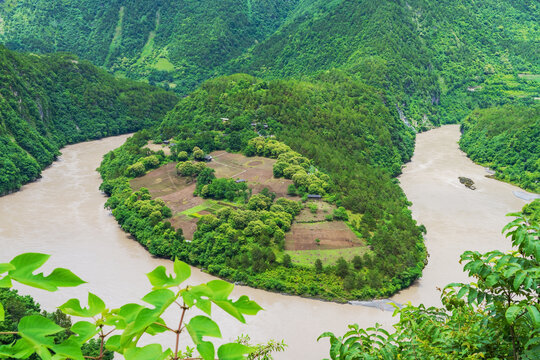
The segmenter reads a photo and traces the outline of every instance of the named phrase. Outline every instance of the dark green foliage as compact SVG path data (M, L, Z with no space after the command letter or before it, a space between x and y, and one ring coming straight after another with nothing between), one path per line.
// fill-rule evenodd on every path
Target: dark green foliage
M85 61L80 61L74 56L63 54L42 56L18 54L0 47L0 129L0 195L17 189L23 184L39 177L41 170L48 165L60 154L59 149L66 144L136 131L154 124L177 101L175 96L147 85L125 80L119 80Z
M474 111L461 125L462 135L460 146L472 160L496 171L496 178L517 184L525 189L540 193L540 105L526 106L508 106Z
M193 90L204 81L215 76L243 72L265 78L301 77L336 68L344 70L370 85L386 91L393 111L400 112L404 120L418 128L425 128L433 124L459 121L477 106L485 107L517 101L532 100L535 95L535 87L521 81L517 89L514 85L520 72L540 74L539 57L537 49L539 8L532 0L485 0L481 3L453 0L306 0L194 1L114 0L103 3L96 0L73 1L59 0L20 0L3 2L0 6L0 40L10 48L46 53L58 51L73 52L120 75L146 79L151 83L186 94Z
M5 312L5 320L0 322L0 332L10 332L17 331L19 322L23 317L42 314L46 317L65 329L54 336L54 342L59 343L67 339L72 333L69 329L72 325L71 318L59 310L52 313L48 313L41 310L40 305L29 295L24 296L19 294L17 290L8 289L4 288L0 288L0 300ZM99 343L93 339L83 347L83 354L86 356L91 356L95 354L99 354ZM11 343L20 337L13 335L0 335L0 345L6 345ZM106 351L104 360L112 360L114 356L112 352ZM33 355L29 359L38 359L37 355Z
M57 0L23 1L0 3L0 16L3 20L0 33L0 40L13 49L46 53L61 51L72 52L114 72L134 78L146 78L152 83L167 87L171 84L184 94L193 90L197 85L215 74L217 68L274 32L299 0L253 0L247 1L225 0L218 1L212 0L195 1L173 0L165 1L145 0L125 1L115 0L103 2L95 0L71 1Z
M208 153L215 150L234 149L250 156L258 155L277 159L274 171L277 175L292 178L299 192L305 195L312 192L323 194L326 200L338 203L337 218L347 220L347 209L357 213L371 213L370 230L363 235L372 247L374 258L388 261L366 261L361 271L366 274L348 280L350 287L344 290L343 281L349 272L359 272L346 262L347 273L341 271L336 275L336 266L328 266L329 271L317 273L312 267L295 266L289 268L275 261L276 254L284 250L284 239L293 219L303 207L300 203L276 197L266 189L251 197L244 184L231 179L213 179L203 162L180 162L178 168L188 167L197 170L184 176L203 175L197 191L201 196L238 201L238 205L201 217L192 242L174 241L174 231L141 215L130 200L125 169L151 154L142 148L151 134L147 132L138 133L123 146L107 155L100 168L104 179L102 190L113 194L107 203L124 229L130 232L154 254L167 257L177 257L217 275L253 286L289 293L338 300L388 295L409 284L420 275L424 265L425 253L420 230L411 217L405 197L391 176L399 173L402 163L411 157L413 146L413 133L384 105L384 96L374 89L350 78L341 72L328 72L314 82L296 81L276 81L266 82L244 75L236 75L207 82L202 88L181 101L167 117L157 131L161 138L173 139L173 157L183 150L191 154L196 146ZM334 220L333 214L328 214L330 222ZM365 276L366 281L357 286ZM354 227L366 226L355 223Z

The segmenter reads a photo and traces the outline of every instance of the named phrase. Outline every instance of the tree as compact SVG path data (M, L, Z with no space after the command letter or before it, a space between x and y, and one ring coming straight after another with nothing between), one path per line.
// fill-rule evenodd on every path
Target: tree
M182 162L187 161L189 159L188 154L186 151L180 151L177 156L177 161Z
M282 262L284 267L289 268L292 266L292 262L291 257L289 254L285 254L283 257L283 261Z
M360 270L362 268L363 264L362 258L360 256L356 255L353 259L352 261L353 265L356 270Z
M199 161L200 161L204 160L205 156L204 150L203 152L199 147L194 147L192 153L193 151L193 156L194 160Z
M349 266L346 260L342 257L341 257L337 260L336 264L336 268L335 271L336 275L342 278L345 278L349 273Z
M323 265L321 260L320 259L316 259L314 264L315 270L318 273L322 273L323 269Z

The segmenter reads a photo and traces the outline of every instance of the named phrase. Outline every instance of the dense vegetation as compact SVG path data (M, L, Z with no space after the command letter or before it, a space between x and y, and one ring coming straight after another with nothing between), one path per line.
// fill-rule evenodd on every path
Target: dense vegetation
M122 76L146 79L186 95L205 80L214 76L242 72L264 78L275 78L309 76L320 71L339 68L375 87L386 90L393 109L397 107L405 120L420 128L436 124L459 121L477 106L484 107L513 102L528 102L539 94L534 81L517 75L521 73L539 74L538 39L540 9L533 0L485 0L480 4L458 0L379 0L323 0L175 1L136 0L127 3L117 0L102 3L95 0L75 1L20 0L3 2L0 6L0 40L10 48L40 52L71 51Z
M223 149L277 158L273 176L293 179L295 193L328 195L337 204L362 215L349 223L369 244L372 251L354 264L346 262L323 270L298 266L290 267L287 259L277 259L274 254L297 211L283 199L275 200L268 196L253 195L241 211L224 211L215 216L206 215L201 218L193 242L185 242L179 232L168 225L163 212L157 208L152 219L150 209L142 211L142 201L155 201L142 189L136 193L130 190L127 178L133 177L133 164L139 163L143 174L146 170L141 159L157 155L162 163L167 160L163 153L152 154L145 146L152 134L148 132L139 132L120 148L106 155L100 169L104 182L102 187L111 197L107 203L124 229L132 234L155 255L179 258L192 264L207 268L211 273L257 287L297 294L338 300L388 295L409 284L420 275L426 253L422 243L421 230L412 219L404 195L391 176L399 174L402 163L410 158L414 144L413 133L384 104L384 97L374 89L350 78L339 71L321 74L317 81L262 81L246 75L236 75L207 82L200 89L181 101L154 134L155 139L173 139L172 159L181 160L177 168L179 173L186 176L204 175L198 190L200 195L231 200L247 196L244 189L233 189L233 182L217 179L189 159L197 153ZM291 146L297 153L291 152L289 147L272 140L274 136ZM266 230L270 221L275 225ZM298 276L305 280L298 284Z
M540 105L534 106L507 106L473 111L461 125L462 136L460 146L472 160L496 171L496 178L518 184L523 188L540 194Z
M109 360L117 353L127 360L178 360L182 359L227 360L269 360L272 352L283 351L285 344L271 340L267 344L251 345L248 336L240 336L236 341L223 344L216 349L214 345L208 338L222 338L221 329L211 318L212 307L218 307L242 323L246 322L245 316L255 315L263 308L243 294L237 300L230 297L234 285L220 280L213 280L207 283L181 286L191 275L191 268L186 264L175 260L172 274L167 274L165 267L159 266L146 275L153 288L137 303L129 303L114 309L109 308L101 298L92 293L88 293L87 307L81 306L81 299L73 298L59 306L54 313L40 313L40 308L31 297L18 295L17 291L8 290L16 283L51 292L64 287L77 287L85 282L68 269L56 268L46 276L42 272L34 274L48 259L49 255L38 253L25 253L15 257L9 262L0 264L0 345L0 358L4 359ZM147 337L168 332L176 340L165 346L156 343L139 347L139 341L143 335ZM173 308L177 310L178 323L168 323L162 318L165 311L171 316ZM191 308L196 308L206 315L189 316ZM195 347L186 346L185 350L180 348L180 339L184 345L188 338ZM70 316L74 316L79 320L72 325Z
M39 177L42 169L50 164L59 154L59 149L66 144L136 131L154 124L173 106L177 99L174 95L148 85L126 80L119 80L85 61L80 61L75 56L64 54L38 56L15 53L0 46L0 80L2 84L0 91L0 195L17 189L23 184Z
M216 1L212 0L192 1L175 0L171 1L140 0L127 2L119 0L103 2L92 0L79 1L49 0L38 1L25 0L21 1L7 1L0 5L0 40L12 49L46 53L62 51L69 51L119 74L134 78L145 78L152 82L178 88L183 94L191 90L203 81L216 75L216 69L222 64L235 57L277 29L289 12L300 1L296 0L254 0L244 1L228 0Z
M60 310L50 313L41 310L40 305L36 303L32 297L19 295L18 291L4 288L0 288L0 303L4 311L4 317L0 323L0 348L3 346L9 346L21 337L16 334L20 323L23 318L33 316L42 316L60 327L61 330L55 333L51 338L54 344L58 344L67 340L70 336L75 334L70 329L72 326L72 319ZM99 343L93 339L82 346L82 353L86 356L96 356L99 352ZM112 352L106 351L102 360L112 360L113 356ZM31 355L30 359L39 359L38 355ZM0 358L6 358L2 351L0 351Z
M496 250L483 254L473 251L468 251L461 255L461 261L465 263L464 269L475 281L469 284L453 283L444 288L442 296L443 308L406 305L394 313L399 316L399 322L394 325L395 332L391 334L379 327L363 330L357 325L349 326L350 330L342 338L327 332L321 336L330 338L331 347L330 354L331 359L369 360L374 359L508 359L535 360L540 353L540 305L538 301L540 289L540 199L524 206L523 213L509 214L517 217L502 230L511 238L513 250L505 253Z

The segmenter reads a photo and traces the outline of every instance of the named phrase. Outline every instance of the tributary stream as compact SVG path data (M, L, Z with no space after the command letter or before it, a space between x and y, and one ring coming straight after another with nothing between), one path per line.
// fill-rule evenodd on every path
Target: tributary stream
M121 145L127 135L68 146L63 149L61 158L42 173L44 178L23 187L21 191L0 198L0 245L2 249L0 262L4 262L23 252L40 252L52 255L45 269L47 273L52 267L67 267L89 283L76 288L64 289L54 293L20 287L21 292L32 294L45 309L51 310L73 296L85 300L89 290L104 299L109 307L116 307L129 302L137 302L150 288L145 274L162 264L171 269L171 261L152 258L148 252L121 230L109 211L102 207L107 198L97 190L101 180L95 170L105 153ZM411 287L396 295L393 299L401 304L410 301L415 304L436 305L440 304L438 288L454 281L467 281L458 260L461 253L466 250L509 249L509 242L501 234L501 229L509 220L504 214L519 210L526 202L512 195L518 188L486 177L486 170L470 161L458 148L459 126L451 125L419 134L414 158L406 166L400 180L407 197L412 203L413 216L427 228L426 242L430 257L422 278ZM317 337L327 330L341 335L347 330L347 324L358 323L364 327L371 326L378 322L389 328L393 321L391 312L372 307L339 304L277 294L236 285L233 295L237 297L244 294L257 301L265 310L253 317L244 325L218 309L214 310L213 316L221 328L224 340L232 342L240 333L249 334L254 342L262 342L270 339L283 340L288 344L286 352L276 355L276 359L320 359L328 356L329 343L326 339L316 342ZM189 281L193 284L209 281L214 278L193 268L193 275ZM460 175L474 180L477 190L470 190L458 181ZM177 313L168 313L165 319L176 324ZM172 347L172 339L161 340Z

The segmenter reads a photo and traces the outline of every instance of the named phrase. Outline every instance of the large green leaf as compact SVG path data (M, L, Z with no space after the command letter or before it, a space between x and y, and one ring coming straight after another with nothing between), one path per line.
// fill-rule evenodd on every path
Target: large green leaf
M127 349L124 353L125 360L163 360L168 359L172 352L169 350L163 352L161 345L157 344L153 344L140 348L135 347Z
M5 313L4 308L1 302L0 304L0 322L3 322L5 319Z
M259 306L256 302L249 299L248 296L242 295L237 301L233 303L234 307L239 310L242 314L251 315L255 315L261 310L263 310L263 308Z
M540 312L537 308L537 307L533 305L529 305L528 307L527 305L527 310L528 314L531 319L534 328L538 329L540 326Z
M240 322L245 323L245 319L242 314L234 305L231 300L219 300L217 301L213 301L215 304L232 316L239 320Z
M20 336L27 341L29 347L33 349L41 358L46 359L53 357L47 349L51 348L55 345L53 337L49 336L64 330L64 329L45 317L38 315L30 315L22 318L18 324L18 328Z
M522 311L522 308L517 305L511 305L506 311L505 316L508 323L509 324L513 324L517 317Z
M56 291L60 287L73 287L86 283L69 270L61 268L54 269L52 273L46 277L41 273L33 275L33 272L43 265L47 261L50 256L48 255L36 253L26 253L15 257L10 263L16 268L8 271L8 275L14 280L26 285L50 291Z
M195 344L201 344L203 337L207 336L212 337L221 338L221 334L220 330L218 326L214 321L207 317L198 315L192 318L188 324L186 324L186 328Z
M70 299L64 304L58 308L68 315L83 317L92 317L97 315L105 311L106 307L105 303L97 296L91 293L88 293L88 308L82 308L79 299Z
M70 336L72 339L81 345L85 343L96 335L98 331L95 325L89 322L85 321L80 321L72 325L71 331L77 335Z
M55 355L64 357L68 359L79 360L85 360L81 350L81 344L70 338L60 344L53 346L52 350L57 354Z
M205 360L214 360L215 358L215 350L214 346L211 342L207 341L201 341L197 346L197 350L202 358Z
M15 266L13 264L9 263L0 263L0 274L12 270L16 269L15 268Z
M253 350L253 348L240 344L234 343L230 343L222 345L218 349L218 356L219 360L239 360L244 359L244 355L251 353Z
M191 274L191 268L185 263L175 259L174 266L174 272L176 276L174 277L171 275L167 275L165 266L159 266L151 272L147 274L147 276L154 289L162 289L177 286L189 278Z
M9 275L7 275L0 279L0 288L10 288L12 287L12 283L11 279Z
M227 300L232 291L234 287L234 285L228 282L221 280L214 280L209 282L208 281L207 285L213 292L212 300Z

